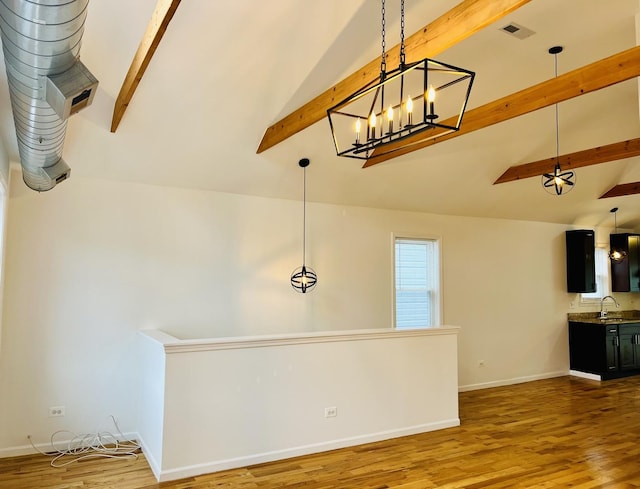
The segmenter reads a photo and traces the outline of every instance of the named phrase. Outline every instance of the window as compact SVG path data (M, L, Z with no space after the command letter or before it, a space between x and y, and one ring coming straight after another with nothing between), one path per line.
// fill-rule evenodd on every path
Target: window
M581 293L581 302L585 302L589 303L600 300L607 295L610 295L610 282L609 278L610 274L610 264L607 247L598 245L595 249L594 259L595 263L596 292L590 293Z
M440 322L440 276L439 241L434 239L419 239L395 238L395 328L421 328L438 326Z

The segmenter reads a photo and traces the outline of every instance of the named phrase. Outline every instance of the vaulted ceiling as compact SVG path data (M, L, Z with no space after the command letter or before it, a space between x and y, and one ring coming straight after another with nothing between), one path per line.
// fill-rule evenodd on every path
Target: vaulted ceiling
M380 2L373 0L311 2L306 0L232 1L191 0L180 3L115 132L110 132L115 101L156 6L157 0L91 0L81 54L83 62L101 82L92 106L70 118L63 157L77 176L291 199L302 198L298 159L309 157L307 197L310 201L458 215L531 220L590 226L611 225L611 207L619 207L618 226L640 230L640 195L632 193L640 180L640 157L625 155L610 161L578 168L575 190L558 198L542 190L539 176L493 185L508 168L555 157L555 112L553 104L363 169L360 161L336 157L327 119L322 119L259 154L257 150L266 129L380 55ZM565 48L558 58L559 76L635 47L638 0L531 0L513 12L446 49L434 58L477 72L469 103L470 111L554 78L554 60L547 50L557 44ZM640 138L640 125L637 77L558 103L560 154L568 155ZM406 35L419 31L459 4L463 0L406 1ZM13 161L19 161L5 75L0 73L0 135ZM397 44L399 31L399 1L387 0L387 44ZM519 40L500 29L512 22L533 30L534 35ZM599 198L617 185L622 185L612 198ZM51 192L64 192L64 182ZM554 86L548 97L559 96Z

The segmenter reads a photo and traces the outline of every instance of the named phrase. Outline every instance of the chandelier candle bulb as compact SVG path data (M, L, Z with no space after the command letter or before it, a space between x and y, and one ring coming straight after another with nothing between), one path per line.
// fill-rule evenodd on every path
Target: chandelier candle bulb
M430 116L434 116L434 104L436 95L435 90L431 84L427 92L427 100L429 104L429 114Z
M355 143L356 145L360 144L360 143L361 121L359 117L356 121L355 126L355 134L356 132L355 139Z
M393 110L392 106L390 106L387 112L388 123L389 125L389 129L388 131L390 136L393 132L393 116L394 118Z
M412 99L409 95L407 98L406 104L407 118L407 126L411 126L412 124L412 120L413 104Z
M371 132L370 140L371 139L376 139L376 114L372 112L370 117L369 120L369 124Z

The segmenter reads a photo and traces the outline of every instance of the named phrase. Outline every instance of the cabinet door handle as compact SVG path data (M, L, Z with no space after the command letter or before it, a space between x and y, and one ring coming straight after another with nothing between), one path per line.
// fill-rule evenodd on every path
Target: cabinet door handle
M615 338L616 347L619 347L619 338L617 335Z

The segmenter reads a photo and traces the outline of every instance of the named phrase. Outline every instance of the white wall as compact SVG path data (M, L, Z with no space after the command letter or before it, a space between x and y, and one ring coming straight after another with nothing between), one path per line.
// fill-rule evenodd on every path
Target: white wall
M5 184L8 184L9 178L9 171L10 166L8 154L4 145L4 142L2 138L0 138L0 176Z
M456 217L315 204L308 204L307 262L319 273L318 289L307 295L297 294L289 286L290 272L301 264L301 202L297 202L75 178L42 195L26 189L15 171L9 213L3 336L0 360L0 454L13 453L26 443L27 433L42 443L58 428L87 432L103 426L108 414L116 415L124 432L135 431L136 330L156 327L181 338L271 334L289 332L390 327L392 315L392 233L442 237L444 323L462 327L459 337L459 380L463 389L568 373L566 317L572 297L565 293L564 260L564 225ZM66 405L65 418L47 418L48 406Z
M2 303L2 294L4 270L2 266L4 251L4 234L6 219L8 197L9 181L9 171L10 166L8 154L4 145L5 144L2 137L0 137L0 232L3 232L0 236L0 315L1 317ZM2 349L2 325L0 320L0 353Z

